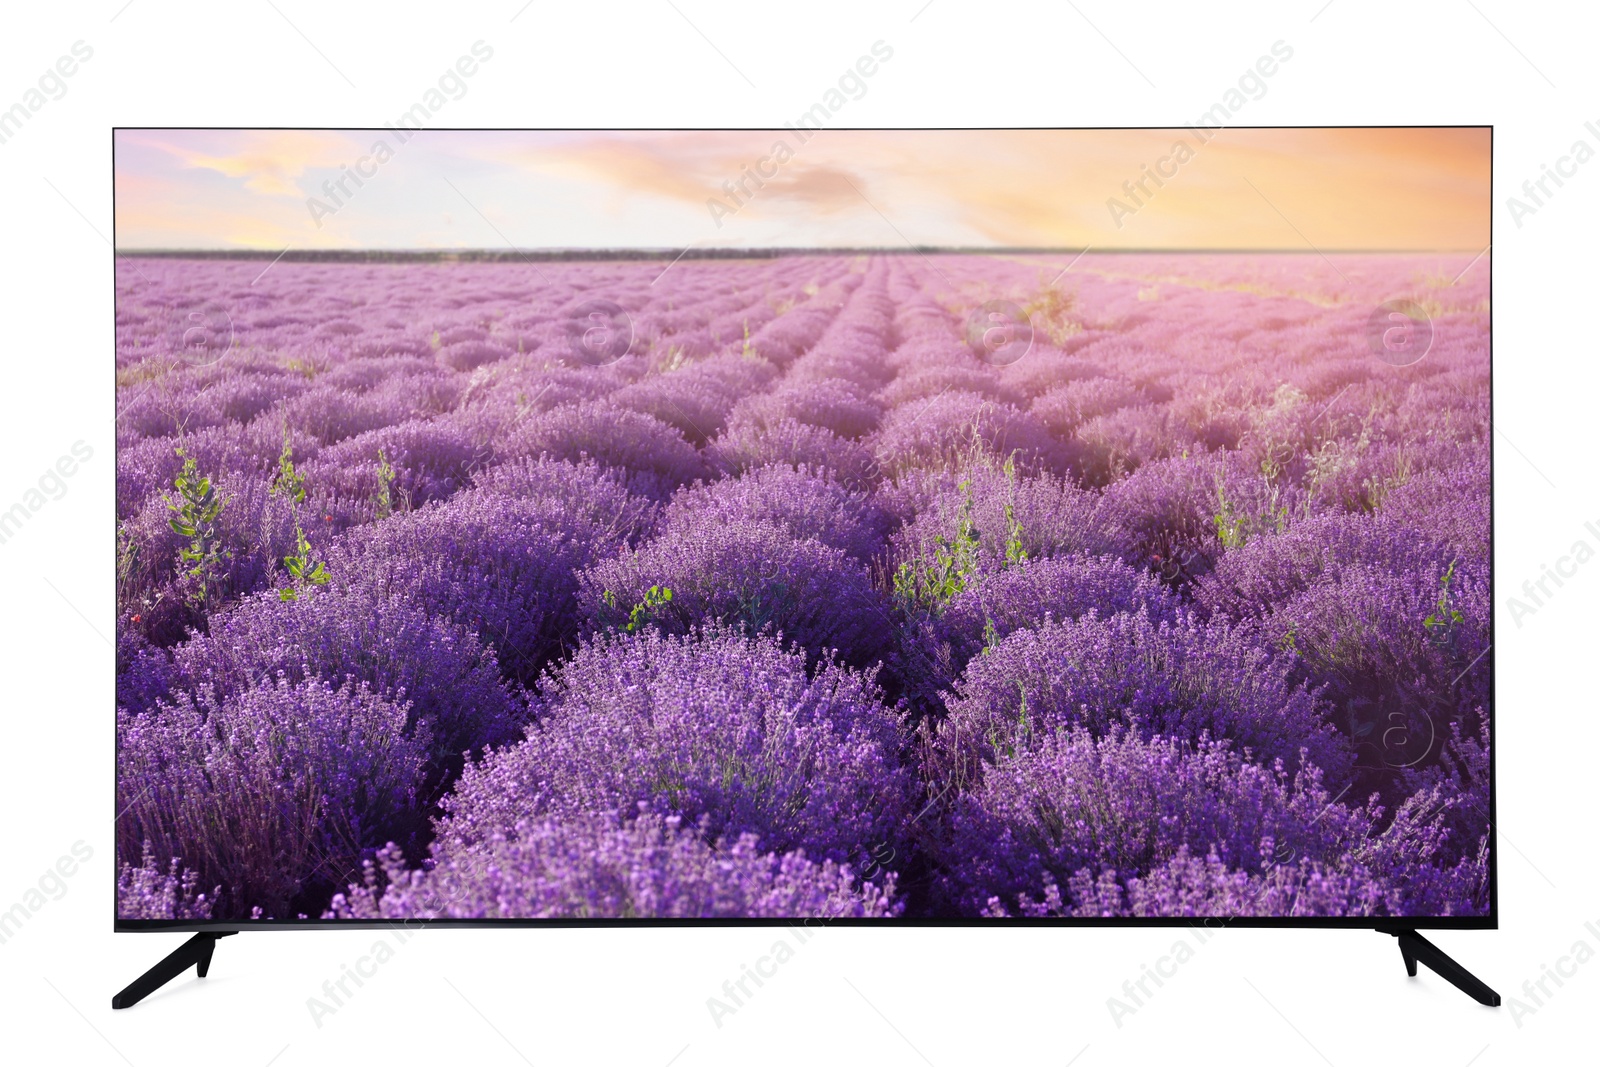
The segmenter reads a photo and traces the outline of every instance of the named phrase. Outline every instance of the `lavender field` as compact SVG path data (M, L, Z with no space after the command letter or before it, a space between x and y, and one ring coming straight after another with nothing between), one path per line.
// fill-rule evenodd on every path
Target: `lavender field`
M749 260L333 263L121 257L117 266L118 910L119 918L1325 916L1489 914L1490 525L1488 264L1466 256L1093 254L1058 256L798 255ZM1431 347L1418 362L1381 358L1370 343L1374 308L1409 298L1431 320ZM1032 346L984 347L985 302L1011 301L1031 322Z

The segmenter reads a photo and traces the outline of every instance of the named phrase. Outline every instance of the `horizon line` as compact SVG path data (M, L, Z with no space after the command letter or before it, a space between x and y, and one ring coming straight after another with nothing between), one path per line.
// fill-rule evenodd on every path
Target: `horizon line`
M115 248L114 257L228 259L304 262L328 262L390 259L498 262L522 260L608 259L653 260L665 258L702 259L772 258L796 255L1083 255L1168 254L1224 255L1415 255L1486 254L1490 248L1357 248L1149 247L1105 248L1094 246L972 246L904 245L896 247L866 246L775 246L679 248L655 246L581 246L510 250L495 248L360 248L329 250L199 249L169 248Z

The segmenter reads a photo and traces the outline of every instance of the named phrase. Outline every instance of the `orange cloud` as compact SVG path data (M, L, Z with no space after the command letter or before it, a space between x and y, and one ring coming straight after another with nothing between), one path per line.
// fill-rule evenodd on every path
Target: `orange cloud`
M169 152L187 167L211 170L231 178L243 178L244 188L263 195L302 198L307 195L295 182L310 166L338 167L354 160L363 151L344 136L327 132L283 130L279 131L239 131L222 136L222 151L209 151L161 141L146 142Z
M559 147L531 146L516 148L502 157L535 171L581 177L619 193L659 196L702 207L708 199L730 200L729 183L740 200L753 192L752 203L787 201L832 211L862 203L857 191L868 179L841 163L806 159L806 150L791 130L752 133L712 131L630 135L609 134ZM789 161L778 167L773 156L785 154ZM762 177L757 166L769 173L776 167L776 177ZM773 151L780 139L787 145L781 153Z
M644 139L626 140L605 137L564 147L556 151L538 148L514 151L513 158L525 166L550 173L577 175L634 192L699 202L709 195L706 177L712 172L719 157L685 144L667 144Z
M771 197L792 201L827 211L833 211L860 206L867 182L865 178L842 167L827 164L809 165L795 162L780 171L777 177L766 181L759 191L760 198Z

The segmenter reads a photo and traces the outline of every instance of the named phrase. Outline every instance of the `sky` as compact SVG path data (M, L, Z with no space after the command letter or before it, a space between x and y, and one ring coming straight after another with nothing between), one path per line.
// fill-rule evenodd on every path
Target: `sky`
M119 130L115 137L116 246L121 250L158 249L470 249L961 246L968 247L1479 251L1490 242L1490 132L1488 128L917 131L397 131L258 130Z

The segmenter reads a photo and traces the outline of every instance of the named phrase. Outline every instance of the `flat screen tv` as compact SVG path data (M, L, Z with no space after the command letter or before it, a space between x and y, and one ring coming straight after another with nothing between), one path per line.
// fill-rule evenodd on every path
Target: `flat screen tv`
M241 930L413 923L472 926L833 923L912 926L1214 925L1374 928L1487 1004L1499 999L1416 931L1494 928L1489 128L1263 128L920 130L417 130L407 123L378 130L116 130L116 929L196 934L115 1002L130 1005Z

